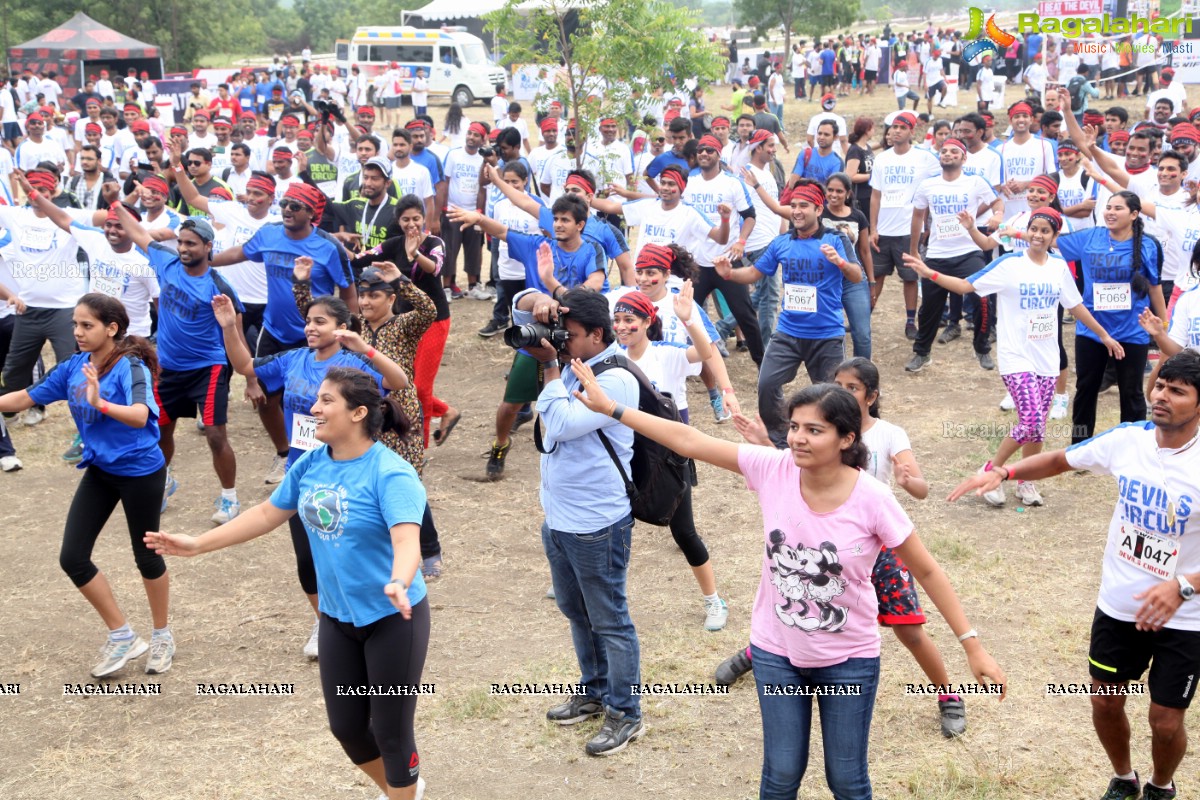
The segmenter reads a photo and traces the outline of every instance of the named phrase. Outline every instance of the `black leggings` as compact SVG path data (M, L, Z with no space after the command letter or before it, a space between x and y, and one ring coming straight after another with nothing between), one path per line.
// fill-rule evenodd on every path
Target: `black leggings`
M683 552L690 567L699 567L709 562L709 554L705 545L696 530L694 522L692 502L692 489L690 485L686 487L680 503L669 522L669 527L676 543Z
M427 503L425 507L420 529L420 548L422 560L428 558L440 555L441 550L438 533L429 504Z
M388 786L396 788L410 786L418 780L419 760L415 744L414 723L417 694L366 696L347 693L346 688L362 691L359 687L414 687L419 685L428 647L431 629L429 603L424 599L412 607L412 620L405 620L398 612L361 628L320 614L319 638L321 682L331 731L355 766L383 757Z
M730 311L741 328L743 336L755 365L761 365L764 349L761 333L758 324L758 313L751 303L748 287L720 277L714 268L703 267L698 270L694 300L702 309L706 299L713 290L720 290Z
M314 595L318 593L316 572L308 536L298 512L290 517L288 521L294 550L296 557L298 577L303 591L308 595Z
M1144 422L1146 418L1146 398L1143 390L1144 372L1150 345L1121 342L1126 356L1120 361L1111 358L1103 344L1078 334L1075 339L1076 391L1072 414L1072 444L1080 442L1094 435L1098 394L1106 367L1110 363L1115 363L1120 400L1120 422Z
M91 581L100 572L90 558L96 541L119 501L125 514L136 564L144 580L154 580L167 573L164 558L145 545L143 538L146 532L159 529L160 511L166 476L166 467L148 475L135 477L115 475L93 465L87 467L79 483L68 512L59 560L60 566L78 589Z

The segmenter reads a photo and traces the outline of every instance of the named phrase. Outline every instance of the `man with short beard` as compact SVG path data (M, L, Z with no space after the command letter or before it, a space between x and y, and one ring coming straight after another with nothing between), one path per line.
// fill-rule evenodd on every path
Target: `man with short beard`
M205 148L191 148L186 153L186 174L182 165L173 165L176 182L191 179L201 196L208 197L218 187L229 189L227 185L212 175L212 153ZM171 193L171 205L186 216L195 216L200 213L188 205L183 199L177 186ZM176 146L173 142L172 149Z
M66 154L58 143L46 136L46 117L39 112L33 112L26 117L26 137L18 146L14 155L14 162L17 169L27 172L36 168L39 163L49 161L59 165L61 169L66 169L68 165Z
M103 154L99 147L91 143L83 145L77 157L78 174L67 181L65 190L73 196L80 209L95 210L103 205L101 188L104 183L114 181L113 175L101 166ZM98 140L98 131L91 135Z
M199 147L210 148L216 144L217 140L215 135L209 130L211 118L208 111L203 109L198 111L191 117L192 131L189 135L188 142L189 149Z
M393 131L392 142L392 153L393 163L391 180L397 196L402 197L410 193L421 199L424 205L426 220L430 220L435 212L435 193L429 171L424 165L415 162L412 157L413 135L411 131L405 128L398 128Z
M387 232L397 221L397 200L388 193L392 175L392 164L383 156L376 156L363 165L360 175L360 182L356 195L347 201L333 204L330 210L335 232L334 237L353 252L360 252L379 246L387 237Z

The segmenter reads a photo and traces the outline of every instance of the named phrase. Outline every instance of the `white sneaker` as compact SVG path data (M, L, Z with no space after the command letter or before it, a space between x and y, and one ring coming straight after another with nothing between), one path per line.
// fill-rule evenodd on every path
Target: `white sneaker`
M231 501L223 497L219 497L213 502L217 509L211 517L211 521L217 524L223 524L229 522L240 514L240 502L236 501Z
M1055 393L1049 415L1049 419L1056 420L1066 418L1068 414L1070 397L1069 393Z
M1015 410L1015 403L1010 393L1006 393L1006 394L1000 403L999 408L1004 411L1010 411Z
M276 455L273 459L270 469L265 479L265 483L269 485L275 485L281 483L285 476L287 463L287 457Z
M489 300L493 301L497 298L497 289L493 286L485 286L483 290L487 293Z
M714 601L704 600L706 615L704 627L706 631L720 631L726 626L728 615L728 610L727 603L722 599L718 598Z
M452 289L448 287L444 287L443 292L444 290L444 295L447 303L451 302L453 299Z
M150 647L150 652L147 662L145 672L152 675L165 673L170 669L175 648L175 644L172 636L152 636Z
M19 458L16 455L0 457L0 469L4 472L12 472L22 469L23 465Z
M314 621L310 635L303 649L303 654L310 659L318 659L319 623L319 621Z
M1033 482L1022 481L1018 481L1016 491L1016 495L1022 505L1029 506L1043 506L1043 499Z
M149 648L145 641L136 637L122 641L107 639L105 644L101 649L102 658L92 670L91 675L98 678L107 676L121 669L130 660L138 657L145 653Z
M470 299L481 301L487 301L491 299L483 285L479 283L477 283L467 291L465 296Z
M996 507L1000 507L1004 505L1006 500L1006 496L1003 484L1002 482L996 489L983 494L984 500L990 505ZM979 473L985 473L987 470L987 465L980 468Z
M45 415L44 411L36 406L33 406L25 411L21 418L22 424L30 427L35 426L40 423L45 419Z

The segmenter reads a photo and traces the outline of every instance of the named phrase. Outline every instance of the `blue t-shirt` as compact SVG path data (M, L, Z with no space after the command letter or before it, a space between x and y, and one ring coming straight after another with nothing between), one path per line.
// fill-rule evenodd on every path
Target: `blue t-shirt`
M294 265L298 256L312 257L311 291L313 297L336 294L336 287L350 286L350 277L343 266L340 252L336 244L315 229L306 238L299 240L288 238L282 222L264 224L243 247L245 260L263 263L266 271L268 290L268 299L264 313L264 329L283 345L296 345L304 341L304 322L296 305L292 289Z
M160 284L158 327L156 336L159 362L163 368L175 371L186 371L227 363L221 328L210 305L214 296L224 294L230 297L237 312L244 313L244 308L235 291L217 271L211 267L202 275L190 276L174 251L157 242L152 242L146 254Z
M412 151L411 158L414 162L418 163L426 167L430 173L431 177L431 184L435 185L445 179L442 165L438 158L431 152L427 149L420 152Z
M360 458L338 461L332 458L327 445L307 452L295 462L271 496L270 503L283 510L296 510L309 538L320 592L319 610L336 620L363 627L398 612L384 593L384 587L392 578L394 551L389 528L402 523L421 524L427 495L413 467L384 445L376 441ZM426 586L419 569L406 593L410 604L416 604L426 597Z
M78 466L82 468L93 465L111 474L130 477L139 477L151 474L162 468L165 463L159 444L160 432L158 423L159 409L155 401L151 371L137 358L128 354L118 360L109 371L99 378L101 399L119 405L144 404L150 411L145 427L135 428L102 414L87 402L87 380L82 367L90 361L90 353L78 353L55 367L27 392L36 404L45 405L62 400L66 400L83 443L83 457Z
M821 72L822 76L834 75L834 67L836 60L836 55L833 50L826 48L819 53L819 57L821 62Z
M304 446L305 441L312 443L311 424L308 419L326 372L332 367L349 367L361 370L373 378L382 394L386 394L382 376L373 368L362 354L343 349L324 361L317 360L315 349L299 348L254 360L255 375L269 393L284 389L282 406L285 416L285 429L288 433L289 443L288 466L292 465L311 446ZM294 415L301 415L302 419L297 421Z
M679 166L683 171L685 175L690 174L691 169L685 157L675 155L673 151L666 151L653 159L647 167L645 173L648 177L656 179L667 166L674 165Z
M806 148L799 153L791 174L824 182L835 173L843 171L844 165L843 161L837 153L832 151L823 157L815 147L810 149ZM807 164L805 164L805 152L809 152Z
M1058 237L1056 247L1064 259L1078 263L1083 279L1083 304L1105 330L1117 341L1136 344L1149 344L1149 336L1138 323L1139 313L1150 305L1148 294L1138 295L1130 285L1133 276L1132 253L1132 238L1119 242L1111 240L1108 229L1102 225ZM1151 285L1159 285L1162 253L1157 241L1148 235L1142 235L1142 273ZM1076 335L1099 341L1097 336L1081 322L1077 322Z
M778 267L782 266L782 309L778 319L777 330L795 338L806 339L842 339L844 335L842 296L843 273L819 251L822 244L829 244L845 259L845 253L841 236L825 230L820 237L802 239L786 234L776 237L753 266L765 275L773 275Z
M590 239L601 245L607 259L614 259L621 255L629 250L627 242L618 229L593 215L588 216L582 235L586 239ZM543 205L538 214L538 227L549 233L553 233L553 213L550 207Z
M583 237L581 247L573 253L562 249L556 241L544 236L518 233L510 230L507 235L508 250L510 257L524 264L526 272L526 288L534 288L543 293L550 293L539 278L537 266L537 251L543 241L550 245L555 267L554 273L557 280L569 289L579 286L594 272L604 270L606 265L601 246Z

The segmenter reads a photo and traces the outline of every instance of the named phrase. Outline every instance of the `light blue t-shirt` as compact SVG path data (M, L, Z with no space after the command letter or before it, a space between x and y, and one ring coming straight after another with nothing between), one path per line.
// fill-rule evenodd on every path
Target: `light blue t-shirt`
M427 496L414 468L384 445L376 441L361 457L335 462L327 445L307 452L295 461L269 500L282 510L296 510L309 538L318 582L320 611L337 620L363 627L398 612L383 590L392 577L394 550L389 529L399 523L421 524ZM410 604L416 604L426 597L426 587L419 569L406 593Z

